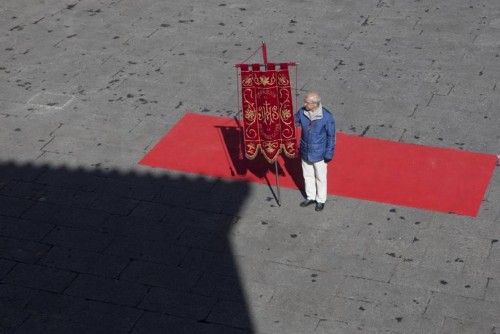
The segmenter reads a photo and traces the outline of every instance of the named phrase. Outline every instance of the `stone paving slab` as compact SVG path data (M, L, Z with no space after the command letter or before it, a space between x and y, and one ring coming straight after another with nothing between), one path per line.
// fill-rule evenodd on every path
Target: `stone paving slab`
M50 245L20 239L5 237L0 237L1 243L0 248L2 251L2 258L4 259L11 260L23 263L36 263L40 258L44 256L46 252L50 249Z
M6 283L14 283L19 285L44 291L61 292L66 289L71 282L75 279L76 274L69 272L41 266L40 265L20 264L15 266L6 276L2 281Z
M91 274L102 277L117 278L130 261L129 258L122 256L107 256L99 253L71 248L55 246L51 248L51 249L40 263L44 265L64 270L68 270L74 272L86 274Z

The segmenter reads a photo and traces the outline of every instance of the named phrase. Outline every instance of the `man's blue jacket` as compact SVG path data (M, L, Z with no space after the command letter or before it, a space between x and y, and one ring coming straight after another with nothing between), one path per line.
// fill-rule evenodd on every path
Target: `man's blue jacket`
M302 159L308 162L314 163L323 160L331 160L333 157L335 149L335 120L333 114L325 108L322 108L322 118L311 121L305 114L306 110L302 107L295 115L295 119L296 125L301 127L302 131L300 145L300 151Z

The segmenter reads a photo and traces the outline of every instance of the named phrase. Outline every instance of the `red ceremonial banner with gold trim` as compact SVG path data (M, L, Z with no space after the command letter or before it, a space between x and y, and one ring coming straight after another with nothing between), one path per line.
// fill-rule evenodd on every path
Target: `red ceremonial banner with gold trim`
M296 157L297 145L295 130L290 79L288 64L281 64L277 67L273 64L267 64L266 69L261 72L259 64L245 65L244 63L241 67L241 78L244 138L245 156L249 159L254 159L260 150L268 162L273 163L282 151L290 158Z

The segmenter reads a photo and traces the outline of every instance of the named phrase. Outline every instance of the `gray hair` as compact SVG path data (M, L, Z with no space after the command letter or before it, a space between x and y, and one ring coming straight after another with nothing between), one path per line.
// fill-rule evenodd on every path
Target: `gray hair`
M321 98L318 92L314 91L310 91L306 93L305 98L308 98L313 101L317 103L319 103L321 102Z

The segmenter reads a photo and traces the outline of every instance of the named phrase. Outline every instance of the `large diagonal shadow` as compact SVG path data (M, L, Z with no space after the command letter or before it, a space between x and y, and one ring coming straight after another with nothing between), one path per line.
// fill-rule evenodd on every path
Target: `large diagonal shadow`
M106 172L93 170L60 168L0 162L0 332L20 333L237 333L253 331L236 263L229 244L228 235L248 194L248 184L201 178L143 175L113 171Z

